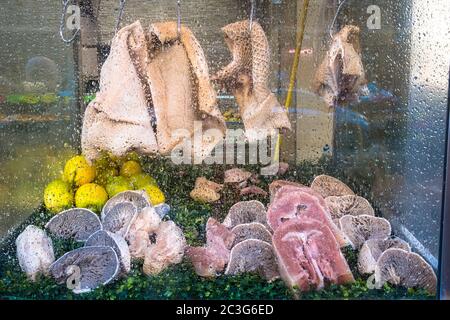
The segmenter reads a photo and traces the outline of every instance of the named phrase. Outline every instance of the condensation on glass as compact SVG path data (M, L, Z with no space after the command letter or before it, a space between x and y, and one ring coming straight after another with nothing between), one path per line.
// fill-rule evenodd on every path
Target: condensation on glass
M364 195L391 222L396 233L404 239L437 270L439 266L440 242L448 103L448 81L450 38L450 3L446 0L425 1L413 0L348 0L342 6L332 31L348 24L360 26L362 55L370 94L356 103L331 109L311 89L314 75L328 48L331 22L341 1L333 0L310 1L293 102L288 110L293 130L285 135L281 144L283 161L301 166L326 159L351 181L364 181ZM98 89L98 65L78 65L80 57L89 56L89 52L74 52L73 46L64 44L59 36L61 1L19 1L7 0L2 2L0 12L0 237L4 236L41 205L43 187L61 173L57 171L69 157L80 151L80 119L86 104L80 94L87 95ZM295 49L295 38L302 1L266 0L258 2L255 15L266 32L272 52L270 86L281 102L285 101ZM228 24L248 17L249 1L231 0L182 0L182 22L190 27L204 49L211 75L228 63L230 57L220 29ZM129 1L120 24L124 26L139 19L143 24L176 19L175 1ZM105 60L114 31L117 17L118 1L102 1L97 17L98 33L85 41L96 41L99 65ZM219 94L219 106L223 111L237 107L232 95ZM38 104L31 103L33 98L48 93L49 101ZM86 26L93 22L80 21Z

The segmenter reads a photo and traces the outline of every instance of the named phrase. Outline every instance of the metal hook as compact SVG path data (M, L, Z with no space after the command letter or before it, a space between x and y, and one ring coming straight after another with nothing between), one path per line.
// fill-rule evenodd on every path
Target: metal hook
M332 32L337 18L343 5L346 1L347 0L343 0L339 5L335 15L329 29L329 33L331 38L333 38L333 32Z
M252 31L253 23L255 15L255 6L256 8L255 0L251 0L251 4L250 19L249 28L250 32Z
M120 24L123 14L126 2L126 0L120 0L119 7L119 13L116 21L115 30L115 35L118 31L120 26Z
M181 0L177 0L177 33L178 39L180 38L181 34Z
M80 29L77 30L70 39L66 39L64 36L66 19L66 15L70 0L61 0L62 6L62 11L60 24L60 28L59 33L60 31L60 36L64 43L69 44L73 42L78 35L80 31Z

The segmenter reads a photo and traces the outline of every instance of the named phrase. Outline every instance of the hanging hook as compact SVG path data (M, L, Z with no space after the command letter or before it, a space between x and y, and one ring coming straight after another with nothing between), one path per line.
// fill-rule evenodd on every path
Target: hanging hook
M119 5L119 13L117 17L115 28L115 35L118 32L120 25L124 10L126 2L126 0L120 0Z
M255 15L255 6L256 8L255 0L251 0L251 4L250 19L249 28L250 32L252 31L253 23Z
M178 39L180 39L181 33L181 0L177 0L177 33Z
M344 3L346 2L346 0L342 0L342 1L339 5L335 15L329 29L329 33L331 38L333 38L333 29L336 22L336 20Z
M69 44L73 42L78 35L80 31L80 29L77 30L70 39L66 39L64 36L66 19L66 15L70 0L61 0L62 6L62 11L60 25L60 31L59 29L61 39L64 43Z

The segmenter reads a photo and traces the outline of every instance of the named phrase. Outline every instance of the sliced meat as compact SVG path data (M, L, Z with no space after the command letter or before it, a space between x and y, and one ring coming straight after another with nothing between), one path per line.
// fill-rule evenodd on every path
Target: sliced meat
M269 185L270 201L272 202L276 194L281 187L286 186L305 187L305 186L299 183L295 182L288 181L284 180L275 180Z
M264 241L253 239L247 239L234 246L231 252L229 263L225 272L228 275L236 275L244 273L256 273L270 282L278 278L279 278L279 272L272 245Z
M148 247L145 253L145 257L143 267L143 272L147 275L156 275L158 274L171 265L181 263L186 247L186 240L182 231L173 221L165 221L161 223L156 231L156 241Z
M368 215L375 216L374 210L370 203L364 198L356 195L346 195L344 196L330 196L324 199L329 209L332 219L337 223L340 218L345 215L351 215L355 216L362 215Z
M323 196L325 198L331 196L335 196L354 195L354 192L345 184L341 181L333 177L326 175L318 175L313 181L310 187Z
M388 239L391 234L391 226L389 221L385 219L380 217L376 217L368 215L363 215L355 216L345 215L339 219L340 228L348 240L351 246L356 249L360 249L366 240L373 239Z
M359 252L358 259L358 271L362 274L369 274L374 272L376 267L377 262L382 253L391 248L396 248L404 250L410 252L411 248L407 242L399 238L392 238L388 239L371 239L367 240L361 248Z
M323 198L317 196L313 196L309 188L296 188L298 187L285 186L280 189L273 202L269 207L267 213L268 224L274 231L281 225L287 221L293 219L297 219L301 220L306 219L314 219L329 227L333 233L340 246L346 246L349 242L332 220L329 213L326 209ZM286 193L282 191L286 189Z
M306 291L313 289L323 289L325 281L336 284L344 284L354 281L353 276L345 259L340 250L331 230L325 225L316 220L308 219L295 219L284 223L275 231L273 238L273 244L278 261L281 275L285 282L290 286L298 286L299 290Z
M215 277L219 271L223 271L229 259L226 259L215 251L214 248L206 247L188 247L186 251L187 256L191 262L197 275L204 277Z
M266 211L264 206L261 202L254 200L249 201L241 201L234 204L230 209L228 213L223 222L224 225L228 228L232 228L239 224L255 222L259 222L267 226Z
M243 196L261 196L265 197L269 194L266 191L259 187L255 186L248 186L250 187L246 187L240 190L240 195Z
M186 253L194 267L195 270L198 275L204 277L214 277L218 272L222 272L228 262L230 255L230 250L234 242L235 235L223 225L213 218L209 218L206 225L206 234L207 242L205 247L188 247Z
M231 231L235 236L234 245L235 245L245 240L250 239L257 239L266 242L270 244L272 241L272 235L264 225L260 223L256 222L251 222L253 223L242 224L235 226Z
M235 238L235 235L222 224L213 218L209 218L206 225L206 229L207 245L209 246L213 246L219 243L224 245L223 246L228 249L231 249Z

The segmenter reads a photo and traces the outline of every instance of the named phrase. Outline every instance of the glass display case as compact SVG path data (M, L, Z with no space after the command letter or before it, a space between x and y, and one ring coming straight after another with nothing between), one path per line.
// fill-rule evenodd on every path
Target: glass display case
M198 0L171 1L105 0L20 1L4 0L0 6L0 299L450 299L450 218L448 182L450 3L445 0L422 1L416 0Z

